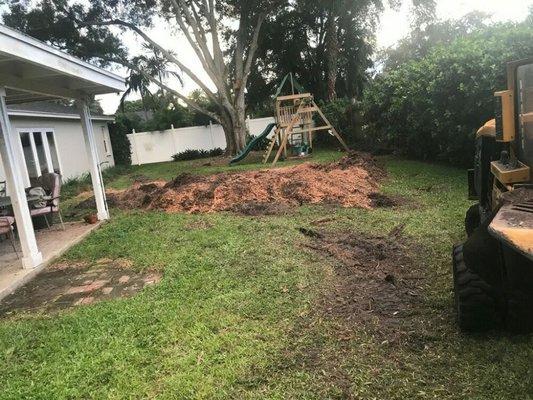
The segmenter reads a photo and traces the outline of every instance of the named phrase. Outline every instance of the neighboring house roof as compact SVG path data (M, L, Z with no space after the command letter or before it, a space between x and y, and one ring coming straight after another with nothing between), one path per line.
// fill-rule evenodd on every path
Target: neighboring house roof
M15 104L8 105L8 116L16 116L40 118L74 119L81 119L75 106L69 106L55 102L45 101L40 101L36 102ZM109 121L113 121L116 117L113 115L90 114L93 120Z

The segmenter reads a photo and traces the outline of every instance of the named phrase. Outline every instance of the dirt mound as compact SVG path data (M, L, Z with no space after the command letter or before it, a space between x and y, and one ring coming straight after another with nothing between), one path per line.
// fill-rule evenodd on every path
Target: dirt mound
M326 317L337 320L348 335L362 326L387 341L393 342L407 335L407 331L413 328L419 313L422 278L412 270L412 261L409 256L411 248L402 234L403 226L398 226L386 236L366 236L351 232L335 232L317 231L301 228L300 232L309 238L308 247L321 254L334 258L337 263L331 286L320 301L319 308Z
M290 206L285 204L262 202L244 202L246 203L237 204L231 208L231 212L232 211L239 214L251 216L268 215L277 215L286 214L290 212Z
M170 212L186 212L190 213L222 211L232 211L248 215L273 214L285 211L288 207L306 204L322 203L339 205L345 207L357 207L370 208L373 204L371 194L376 192L379 180L384 176L384 172L377 164L373 157L365 153L354 152L333 163L324 165L312 163L306 163L293 167L235 173L223 173L207 176L183 174L168 182L135 183L132 188L120 194L114 194L113 199L120 208L140 208L164 210Z

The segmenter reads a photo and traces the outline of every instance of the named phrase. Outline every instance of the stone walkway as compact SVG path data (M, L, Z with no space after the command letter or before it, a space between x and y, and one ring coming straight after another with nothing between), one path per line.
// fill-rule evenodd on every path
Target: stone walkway
M50 229L43 229L35 232L38 246L43 256L43 263L35 268L23 268L21 260L13 250L9 240L4 240L0 242L0 300L7 296L20 287L27 283L43 270L54 260L74 245L82 240L101 225L101 222L91 225L84 222L67 222L64 231L55 225ZM17 240L16 246L19 250L20 256L20 246Z
M2 300L0 304L0 317L4 317L21 312L51 312L55 310L91 304L97 301L120 297L127 297L141 290L145 287L160 282L161 275L157 273L136 273L119 265L113 261L105 260L91 266L85 265L59 265L51 267L41 273L33 280Z

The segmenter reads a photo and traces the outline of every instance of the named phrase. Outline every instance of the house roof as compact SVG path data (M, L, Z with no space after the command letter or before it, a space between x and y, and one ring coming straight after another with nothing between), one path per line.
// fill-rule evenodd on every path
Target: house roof
M31 117L38 118L78 119L80 119L79 111L77 110L75 106L66 105L55 102L47 101L39 101L36 102L12 104L8 105L8 112L9 116ZM91 118L94 120L113 121L115 117L112 115L107 115L91 113Z
M7 104L12 104L54 98L61 98L80 99L98 94L117 93L125 90L125 80L117 75L81 60L20 32L0 24L0 86L8 88L6 98Z

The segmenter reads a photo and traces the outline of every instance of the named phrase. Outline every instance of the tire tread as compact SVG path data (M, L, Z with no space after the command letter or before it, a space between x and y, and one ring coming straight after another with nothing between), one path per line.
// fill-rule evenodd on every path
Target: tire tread
M500 311L498 307L497 293L489 284L482 279L474 272L469 269L465 263L462 251L462 246L458 246L453 250L454 278L454 291L457 319L460 329L468 332L485 331L501 327L503 319Z

